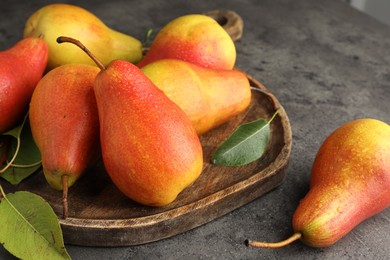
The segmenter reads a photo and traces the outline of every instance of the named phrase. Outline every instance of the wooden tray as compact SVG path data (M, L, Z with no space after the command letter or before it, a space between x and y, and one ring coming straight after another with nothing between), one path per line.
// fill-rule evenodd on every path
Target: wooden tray
M63 232L65 243L77 245L110 247L142 244L170 237L207 223L233 210L246 204L278 186L284 179L292 145L291 129L287 115L279 102L264 86L254 79L248 76L253 87L251 105L246 111L223 125L201 136L201 140L204 151L204 167L202 175L196 182L181 193L175 202L167 206L158 208L143 206L132 201L124 196L112 183L101 164L81 178L74 186L69 189L69 218L62 220L62 193L50 188L46 182L42 172L37 172L18 185L14 186L0 178L0 183L7 193L22 190L30 191L39 195L49 202L59 217ZM240 124L261 118L269 119L278 108L279 112L270 125L271 132L270 145L261 159L245 166L235 167L216 166L209 162L216 149L232 132Z

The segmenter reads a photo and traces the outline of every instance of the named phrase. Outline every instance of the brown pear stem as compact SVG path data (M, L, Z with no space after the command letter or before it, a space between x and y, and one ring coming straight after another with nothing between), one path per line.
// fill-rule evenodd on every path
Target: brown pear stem
M83 50L96 64L101 70L105 70L105 67L103 63L91 52L78 40L73 38L64 36L61 36L57 38L57 42L59 43L63 43L66 42L74 44Z
M66 219L68 216L68 175L62 175L62 179L63 193L62 202L63 200L63 219Z
M263 242L251 240L246 240L245 243L248 247L249 246L257 248L280 248L289 244L301 238L303 234L299 233L294 233L292 236L285 240L278 242L273 243Z

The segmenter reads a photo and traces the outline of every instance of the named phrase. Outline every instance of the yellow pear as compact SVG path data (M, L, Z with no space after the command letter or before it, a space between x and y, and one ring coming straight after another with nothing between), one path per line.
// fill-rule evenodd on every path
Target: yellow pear
M56 39L62 35L68 35L79 39L92 51L98 56L102 63L106 65L114 59L120 59L135 63L139 61L142 57L142 45L140 41L129 35L114 30L106 26L100 19L90 12L78 6L66 4L50 4L39 9L30 16L25 25L24 33L24 37L35 35L40 36L45 40L49 47L49 53L48 70L52 69L61 65L72 63L80 63L84 64L95 65L95 63L84 54L82 50L75 46L70 44L57 44Z
M160 59L145 66L141 69L152 81L159 88L186 113L195 129L199 135L204 133L218 126L227 121L232 117L242 112L249 106L251 99L251 91L249 81L245 73L238 70L226 70L206 68L185 61L174 59Z

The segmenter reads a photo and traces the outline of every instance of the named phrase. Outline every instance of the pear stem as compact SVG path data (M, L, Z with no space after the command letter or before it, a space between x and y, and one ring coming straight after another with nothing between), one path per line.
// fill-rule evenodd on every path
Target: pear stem
M63 200L63 219L66 219L68 216L68 175L62 175L62 179L63 193L62 202Z
M73 38L64 36L61 36L57 38L57 42L61 44L62 43L66 42L74 44L83 50L96 64L101 70L105 70L105 67L103 63L91 52L78 40Z
M302 233L294 233L293 235L285 240L278 242L273 243L263 242L251 240L246 240L245 243L248 247L249 246L257 248L280 248L289 244L301 238L302 237Z

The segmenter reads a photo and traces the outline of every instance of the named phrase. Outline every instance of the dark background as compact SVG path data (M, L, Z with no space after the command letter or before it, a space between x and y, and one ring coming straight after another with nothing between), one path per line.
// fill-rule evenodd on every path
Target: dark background
M281 186L250 203L210 223L172 238L144 245L115 248L101 248L66 246L73 259L286 259L389 259L390 225L390 208L364 222L330 248L314 249L297 242L282 249L253 249L245 247L243 242L247 238L276 241L286 238L292 233L291 218L298 203L308 190L310 169L315 155L322 141L335 129L350 120L369 117L390 123L390 28L365 14L358 11L342 1L298 0L186 1L176 0L160 1L154 0L144 1L97 0L93 1L64 1L82 6L91 11L110 27L142 40L146 29L150 27L157 31L173 18L189 13L201 13L216 9L230 9L240 14L244 21L244 35L237 43L237 66L264 84L278 99L284 107L290 119L293 133L293 145L287 177ZM53 1L20 1L2 0L0 7L0 49L7 49L21 39L25 21L35 10ZM14 259L1 246L0 259Z

